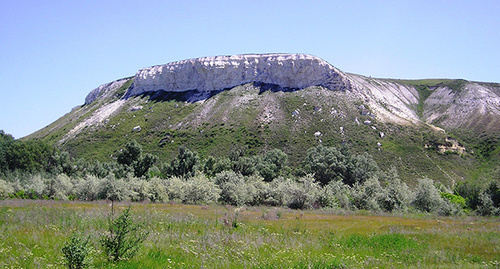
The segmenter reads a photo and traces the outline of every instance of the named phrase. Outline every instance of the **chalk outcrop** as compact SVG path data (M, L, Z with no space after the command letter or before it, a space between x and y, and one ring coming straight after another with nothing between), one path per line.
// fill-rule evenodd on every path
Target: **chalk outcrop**
M99 87L93 90L86 96L85 101L85 105L93 103L96 100L100 98L105 98L107 93L111 93L115 90L120 87L125 83L126 83L129 78L124 78L126 79L121 79L108 83L100 85Z
M182 92L190 90L194 90L210 92L223 90L251 82L259 82L277 85L284 88L301 89L311 86L322 86L334 90L345 90L350 89L350 82L342 72L320 58L304 54L246 54L241 55L206 57L179 61L147 68L139 70L135 76L134 83L128 94L132 96L150 92L159 91Z

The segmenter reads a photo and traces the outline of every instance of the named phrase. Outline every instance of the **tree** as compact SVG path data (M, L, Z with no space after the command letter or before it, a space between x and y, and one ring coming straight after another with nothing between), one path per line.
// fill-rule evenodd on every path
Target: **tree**
M332 180L343 180L345 174L346 174L348 162L347 157L340 151L333 147L324 147L321 145L316 147L308 149L306 153L306 157L303 163L305 172L309 174L314 174L314 178L318 181L323 185L325 185Z
M172 171L175 176L187 177L191 177L195 175L199 165L199 158L197 153L190 150L184 146L180 146L179 149L179 153L176 158L172 161L171 166Z
M124 146L126 147L120 151L117 155L117 161L118 163L123 165L130 166L134 163L140 160L142 153L142 147L141 145L137 143L137 141L133 139L128 143Z
M263 159L257 164L256 168L261 176L263 177L265 181L269 182L281 174L287 164L288 158L287 154L282 151L278 149L274 149L268 152L267 152Z
M51 170L50 160L56 151L54 147L42 141L33 140L25 141L18 140L10 141L7 138L7 146L3 155L8 169L12 171L19 170L28 172L49 171Z
M157 162L158 158L157 156L150 154L145 154L144 156L140 158L136 163L135 161L134 170L134 175L137 177L141 177L146 174L151 167Z
M73 175L74 174L76 169L73 166L73 161L70 156L68 152L64 151L63 152L57 153L52 156L51 161L52 159L52 164L54 168L54 172L58 174L63 173L69 176Z
M137 177L141 177L147 173L147 172L154 164L158 159L155 155L150 154L142 155L143 150L141 145L139 145L136 140L132 140L124 146L126 147L120 151L117 155L117 162L125 167L125 171L129 170L127 169L133 170L134 175Z
M365 154L358 155L351 158L344 158L344 160L348 162L345 164L346 168L346 173L344 177L344 182L349 185L353 185L357 183L361 184L371 177L375 176L380 170L377 164L373 159L371 155L367 153L363 153Z
M234 172L242 174L243 176L247 176L255 174L257 165L260 161L258 157L241 157L234 161L233 162L233 169L232 169Z
M419 184L416 191L415 198L413 202L414 207L419 210L426 212L433 212L438 210L445 202L441 197L438 189L434 186L434 182L430 179L425 177L418 180Z
M0 171L5 171L9 169L9 164L7 160L7 153L10 149L11 146L14 141L14 139L12 135L7 134L2 130L0 130Z

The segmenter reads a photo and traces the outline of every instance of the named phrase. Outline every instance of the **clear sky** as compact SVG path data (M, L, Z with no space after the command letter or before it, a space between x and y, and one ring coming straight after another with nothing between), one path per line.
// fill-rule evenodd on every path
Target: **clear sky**
M301 0L203 1L147 1L87 0L83 1L53 0L0 0L0 129L19 138L42 128L84 102L85 96L93 89L102 84L133 75L141 68L189 58L220 55L278 52L287 53L308 53L322 58L343 71L375 77L392 78L460 78L477 81L500 82L500 1L462 0L446 1L305 1Z

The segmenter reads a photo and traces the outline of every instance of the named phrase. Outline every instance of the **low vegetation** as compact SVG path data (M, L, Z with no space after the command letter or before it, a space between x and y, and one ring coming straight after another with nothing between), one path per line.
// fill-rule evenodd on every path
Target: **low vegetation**
M142 146L132 139L121 148L110 162L75 160L66 152L58 150L42 141L21 141L2 133L0 160L2 167L0 180L0 267L133 268L141 267L156 268L353 268L391 267L396 268L421 267L499 267L499 236L497 223L500 212L500 186L497 181L485 182L469 181L446 185L423 176L413 185L408 185L400 177L396 168L382 169L370 154L352 152L346 144L339 147L316 146L305 151L300 165L291 167L286 153L278 149L269 150L263 154L256 154L245 147L233 149L225 156L202 158L194 151L181 145L174 160L166 161L150 153L144 153ZM10 158L14 152L19 158L14 161Z
M364 211L294 210L278 207L240 207L213 205L150 204L123 202L115 204L115 215L120 215L132 205L129 216L133 224L140 224L149 234L139 246L135 256L122 259L118 262L110 261L100 241L101 236L108 234L108 221L111 209L107 203L16 200L5 200L0 202L0 268L62 268L67 265L66 245L76 245L75 252L85 254L86 265L92 268L319 268L437 268L495 268L500 265L498 219L465 216L443 217L415 214L370 214ZM80 241L72 239L76 233L81 237Z
M302 165L293 169L288 166L288 155L278 149L273 149L262 155L247 155L244 147L234 150L226 157L200 159L197 153L181 146L177 156L169 162L162 162L153 154L144 154L141 146L134 139L116 154L116 161L108 163L92 162L71 159L66 152L54 152L47 162L43 157L52 152L48 150L33 151L30 147L25 152L30 155L35 151L34 158L19 158L16 170L5 164L0 183L0 198L71 200L92 201L96 200L165 202L172 201L189 204L222 204L238 206L254 206L263 205L285 207L296 209L327 208L346 210L366 210L376 212L430 212L442 215L456 215L474 213L481 215L500 215L500 185L495 180L482 185L465 182L447 186L422 176L412 188L399 178L398 171L393 167L387 170L381 169L369 153L354 154L345 145L339 148L319 146L306 150ZM6 143L29 143L10 140ZM49 147L38 147L45 150Z

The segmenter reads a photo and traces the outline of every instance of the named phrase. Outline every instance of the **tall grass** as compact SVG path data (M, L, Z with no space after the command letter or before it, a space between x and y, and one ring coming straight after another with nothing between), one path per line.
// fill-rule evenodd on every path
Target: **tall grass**
M132 203L133 220L142 222L150 233L143 246L135 257L113 266L108 262L98 243L98 238L104 233L111 208L109 204L102 202L70 202L19 200L0 200L0 268L64 268L61 248L74 231L78 231L84 236L90 236L94 248L93 267L100 268L223 268L376 268L447 267L500 267L500 229L497 218L469 217L437 218L430 215L401 215L395 214L374 215L365 211L353 212L332 212L319 210L301 211L282 208L214 206ZM127 208L129 203L114 203L119 213Z

